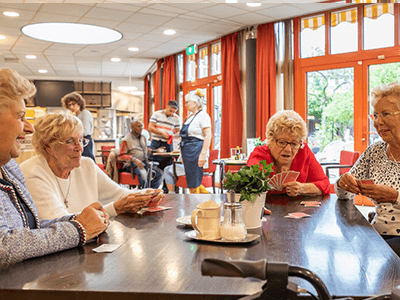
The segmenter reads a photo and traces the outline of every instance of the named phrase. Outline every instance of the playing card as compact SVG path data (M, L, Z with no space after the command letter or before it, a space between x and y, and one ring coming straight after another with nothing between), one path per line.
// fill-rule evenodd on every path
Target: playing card
M321 203L322 202L316 201L303 201L299 204L306 206L307 207L319 207Z
M98 247L93 249L94 252L99 252L97 253L104 252L109 252L109 253L114 251L122 245L120 244L102 244L102 245Z
M294 171L289 171L286 177L285 178L283 183L291 182L296 181L297 177L299 176L300 172Z
M281 187L285 182L285 180L287 176L289 173L288 171L285 171L281 173L281 185L280 183Z
M373 179L362 179L360 180L361 184L365 185L363 184L375 184Z
M141 214L142 214L146 212L155 212L167 210L172 209L172 207L158 206L154 207L145 207L141 209L141 210L136 213Z
M286 216L285 217L289 218L293 218L298 219L306 217L310 217L310 215L300 212L296 212L294 213L290 213Z

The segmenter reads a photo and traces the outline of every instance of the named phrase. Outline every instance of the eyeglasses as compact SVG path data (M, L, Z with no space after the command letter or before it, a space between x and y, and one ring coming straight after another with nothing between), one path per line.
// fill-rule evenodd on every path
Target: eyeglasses
M300 148L303 144L302 142L288 142L282 139L276 139L276 143L278 147L285 148L288 144L292 147L291 148L296 150Z
M77 146L79 144L80 145L84 148L85 147L89 144L90 141L87 139L83 138L79 139L78 143L76 141L74 138L70 138L64 142L60 142L61 144L65 144L69 146Z
M373 122L374 121L375 121L379 118L377 117L381 117L383 119L387 119L395 115L400 113L400 111L395 111L397 112L390 112L392 113L388 112L378 113L370 114L369 116Z
M73 106L77 104L76 102L71 102L66 106L69 107Z

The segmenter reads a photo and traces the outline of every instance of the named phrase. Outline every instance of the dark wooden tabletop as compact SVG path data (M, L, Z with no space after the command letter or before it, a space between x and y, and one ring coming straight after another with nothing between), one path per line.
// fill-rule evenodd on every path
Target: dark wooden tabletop
M176 223L176 218L189 215L198 204L210 199L220 202L225 200L225 195L200 195L167 195L164 205L173 207L165 211L140 215L121 215L113 219L109 229L99 237L97 242L63 252L25 261L0 272L0 299L7 299L166 299L235 299L239 296L259 292L264 282L257 279L213 277L202 276L200 269L202 261L206 258L257 260L265 258L270 262L283 262L306 268L316 273L323 281L332 295L342 296L347 295L364 296L388 293L400 283L400 260L375 231L350 201L337 200L336 196L301 198L292 198L275 195L267 198L267 206L272 212L260 229L248 231L262 236L250 244L224 244L191 240L184 235L192 229ZM94 253L92 249L104 243L118 243L122 246L112 253ZM312 217L301 219L283 218L288 213L297 211L309 213ZM300 203L304 199L322 201L321 207L302 207ZM302 280L293 279L297 283L308 288L309 284Z

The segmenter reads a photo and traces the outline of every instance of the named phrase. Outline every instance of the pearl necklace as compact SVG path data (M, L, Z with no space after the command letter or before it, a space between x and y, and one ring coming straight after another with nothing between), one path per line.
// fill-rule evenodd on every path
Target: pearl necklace
M390 145L387 149L388 149L388 151L392 157L395 162L398 162L392 153L390 149Z
M69 194L70 188L70 182L71 184L70 176L72 176L72 172L68 178L68 188L66 196L64 196L64 194L59 183L57 176L54 174L57 183L60 191L64 199L64 203L67 209L68 207L68 203L67 199Z

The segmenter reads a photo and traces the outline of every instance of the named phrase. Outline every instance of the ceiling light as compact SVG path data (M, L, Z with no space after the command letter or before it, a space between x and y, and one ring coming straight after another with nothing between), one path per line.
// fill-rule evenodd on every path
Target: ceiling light
M122 34L115 30L98 26L85 24L65 23L37 23L35 24L30 24L22 27L21 31L26 35L36 39L52 42L70 44L97 44L108 43L120 40L122 38Z
M252 7L256 7L261 6L261 3L257 3L254 2L250 3L246 3L247 6Z
M111 61L114 62L119 62L122 60L120 58L114 57L116 58L111 58Z
M3 15L10 17L18 17L19 15L19 13L10 11L7 11L3 12Z
M38 58L34 55L26 55L25 57L28 59L35 59Z
M176 34L176 31L172 29L168 29L166 30L165 30L162 32L166 35L172 35Z
M137 47L129 47L128 50L131 51L135 52L139 51L139 48Z
M40 73L47 73L48 71L44 69L41 69L37 71Z
M6 36L0 35L0 40L6 39Z
M225 3L236 3L239 1L235 0L225 0Z

